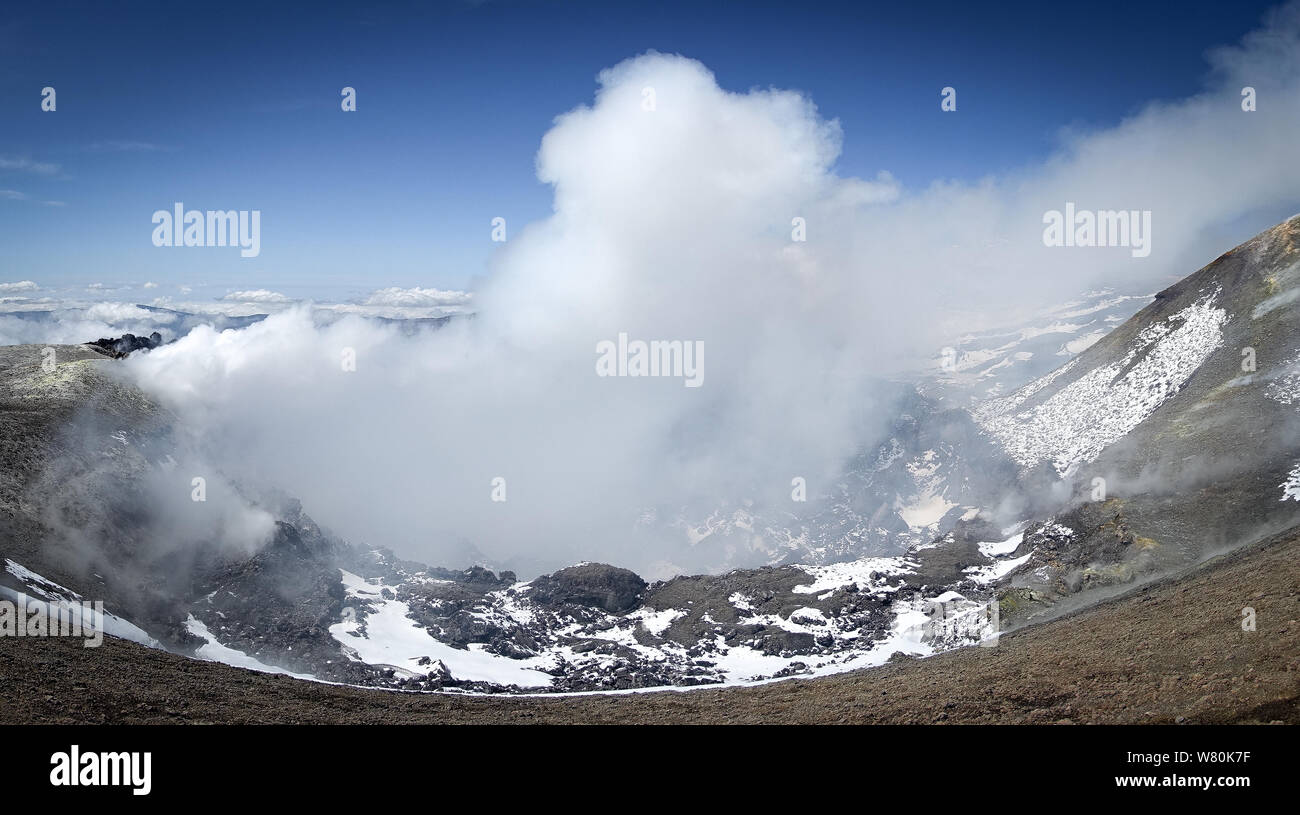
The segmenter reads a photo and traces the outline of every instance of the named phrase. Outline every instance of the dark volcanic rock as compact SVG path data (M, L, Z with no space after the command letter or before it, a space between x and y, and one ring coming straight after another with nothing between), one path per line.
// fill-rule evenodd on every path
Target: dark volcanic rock
M121 357L135 351L153 349L163 344L162 336L157 332L153 332L147 337L140 337L130 333L125 333L119 338L102 338L85 344L110 352L115 356Z
M346 669L365 667L348 663L328 628L341 618L346 601L331 542L287 523L277 522L274 538L255 555L208 571L194 593L202 598L191 609L222 642L268 663L304 673L315 673L331 679L355 681L358 677Z
M647 583L632 571L604 564L589 563L566 568L549 575L540 577L533 581L530 596L534 601L543 605L573 604L601 609L610 613L620 613L630 611L638 606Z

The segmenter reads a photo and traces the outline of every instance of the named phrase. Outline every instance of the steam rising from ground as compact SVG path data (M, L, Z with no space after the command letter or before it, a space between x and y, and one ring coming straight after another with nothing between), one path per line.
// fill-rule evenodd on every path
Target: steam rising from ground
M807 478L811 497L823 489L858 443L873 438L887 418L870 381L933 355L973 315L1006 313L1117 280L1159 288L1223 251L1211 229L1258 214L1295 203L1300 177L1292 142L1300 127L1300 12L1289 6L1242 45L1212 54L1213 81L1204 94L1175 104L1154 104L1111 130L1072 136L1056 157L1007 178L905 191L885 172L870 180L842 178L834 172L842 134L804 96L784 91L725 92L703 65L681 57L649 53L601 73L595 103L561 116L541 143L537 172L555 191L554 215L513 234L474 296L477 317L414 334L352 316L321 324L307 307L293 308L239 331L195 330L178 342L127 361L139 382L180 413L213 463L236 480L273 484L301 497L307 511L345 537L448 566L466 542L501 564L518 557L557 563L588 557L638 567L673 555L667 544L630 534L639 513L744 496L784 507L794 476ZM1045 248L1042 216L1070 201L1081 209L1152 210L1152 253L1135 259L1127 249ZM597 377L595 345L622 333L634 339L704 341L703 387L685 388L681 379ZM1259 111L1243 113L1239 93L1246 84L1258 89ZM806 219L807 241L791 241L792 218ZM506 501L492 501L493 478L505 478ZM343 370L347 349L355 352L356 371ZM654 111L644 109L645 88L654 89Z

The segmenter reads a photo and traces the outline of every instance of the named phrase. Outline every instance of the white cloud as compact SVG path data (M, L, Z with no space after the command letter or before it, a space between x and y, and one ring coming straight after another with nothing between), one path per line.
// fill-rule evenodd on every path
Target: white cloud
M178 315L151 311L132 304L109 302L102 302L93 305L83 311L86 320L101 322L111 326L130 324L137 326L152 327L174 323Z
M30 280L23 280L23 281L4 283L0 283L0 293L4 293L9 294L17 292L26 292L37 291L40 287L34 282Z
M414 287L405 289L393 287L373 291L365 300L363 304L373 306L420 307L460 306L469 304L473 298L471 293L461 291Z
M27 172L40 175L53 175L59 171L60 166L54 163L34 161L28 158L0 156L0 171L12 171Z
M173 148L143 141L121 140L107 140L89 144L84 148L87 152L102 153L129 152L148 152L169 151Z
M286 310L294 305L291 301L279 302L233 301L204 301L176 300L170 297L156 297L151 301L151 305L170 309L203 318L242 317L259 315Z
M290 298L283 294L265 289L234 291L225 295L221 300L244 303L287 303L292 302Z

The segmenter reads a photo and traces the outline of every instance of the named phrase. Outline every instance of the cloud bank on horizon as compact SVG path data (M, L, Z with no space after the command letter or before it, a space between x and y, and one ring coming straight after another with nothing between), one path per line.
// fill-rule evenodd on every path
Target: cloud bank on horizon
M492 558L602 559L639 567L674 556L672 544L628 534L642 510L680 508L727 496L780 506L798 475L814 495L885 421L874 382L933 354L953 334L1105 283L1151 291L1191 272L1221 252L1225 225L1244 221L1255 232L1300 199L1300 166L1294 161L1290 135L1300 131L1300 7L1291 4L1239 44L1212 52L1206 90L1180 102L1154 102L1112 128L1069 135L1051 160L973 185L938 182L923 190L905 191L885 171L871 179L843 178L834 170L842 139L838 122L821 119L811 99L784 90L725 91L703 64L680 56L648 53L601 72L594 102L557 117L537 155L538 177L554 188L554 215L513 233L471 298L476 318L413 334L350 315L322 322L309 307L290 304L261 323L234 332L197 327L176 343L129 359L126 369L185 419L211 465L235 478L276 485L301 497L308 512L346 537L435 563L468 541ZM1151 254L1136 258L1125 248L1045 247L1042 216L1069 202L1081 209L1151 211ZM645 340L700 342L706 350L702 387L684 388L679 378L598 377L595 348L622 335ZM468 306L470 296L429 290L380 290L373 305ZM1256 88L1258 111L1242 111L1241 90ZM791 240L796 217L806 225L806 241ZM495 479L503 479L506 501L493 501Z

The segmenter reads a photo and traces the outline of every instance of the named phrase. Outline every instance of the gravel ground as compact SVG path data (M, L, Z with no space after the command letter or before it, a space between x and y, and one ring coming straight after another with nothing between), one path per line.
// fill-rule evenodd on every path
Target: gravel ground
M558 698L478 697L398 693L323 685L195 661L110 639L99 649L83 649L80 640L0 639L0 723L999 723L1300 723L1300 534L1293 532L1209 562L1183 576L1148 585L1084 611L1004 636L996 648L967 648L932 658L896 660L885 667L814 680L790 680L758 687ZM1255 608L1257 631L1242 631L1242 608Z

